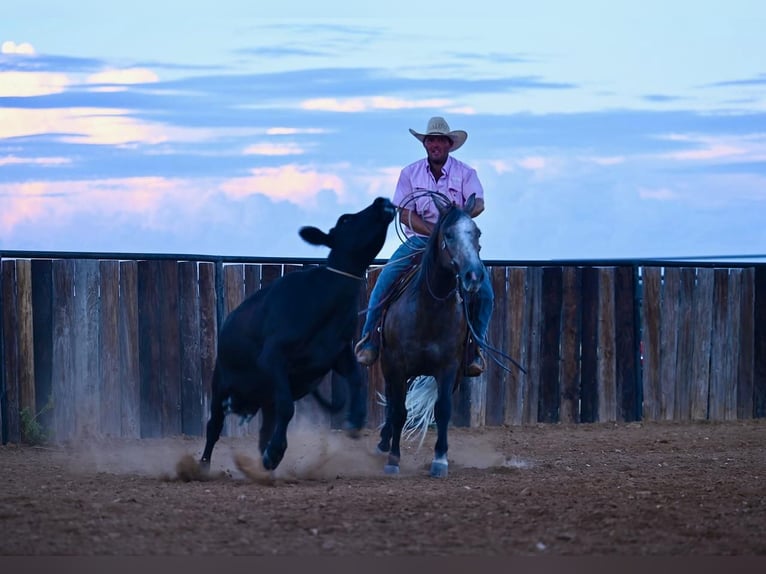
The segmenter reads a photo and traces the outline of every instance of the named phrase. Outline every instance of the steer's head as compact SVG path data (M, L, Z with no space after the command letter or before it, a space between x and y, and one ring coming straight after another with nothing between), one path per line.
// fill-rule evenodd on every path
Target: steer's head
M368 207L358 213L341 215L335 225L327 234L313 226L300 228L300 236L309 243L316 245L325 245L331 249L328 259L328 264L338 269L361 276L376 257L384 245L388 228L395 215L396 210L393 204L387 199L379 197Z

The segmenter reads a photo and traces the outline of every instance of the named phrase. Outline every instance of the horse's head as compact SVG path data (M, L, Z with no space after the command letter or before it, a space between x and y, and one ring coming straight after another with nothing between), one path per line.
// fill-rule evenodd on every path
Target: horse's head
M479 257L480 246L479 239L482 233L470 215L475 202L475 196L471 195L462 210L454 205L445 207L439 206L440 216L435 233L434 240L438 242L439 256L442 265L449 267L456 273L461 288L464 292L473 293L478 290L484 278L485 269Z

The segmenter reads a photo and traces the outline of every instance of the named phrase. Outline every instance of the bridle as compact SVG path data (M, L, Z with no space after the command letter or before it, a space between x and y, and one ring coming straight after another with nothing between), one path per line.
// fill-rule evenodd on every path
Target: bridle
M430 281L430 263L426 257L423 261L426 287L432 298L438 301L445 301L455 293L458 304L462 301L460 290L459 276L457 272L457 263L449 248L449 246L442 235L440 243L439 250L446 253L452 266L455 271L455 286L451 289L443 296L439 296L435 294ZM438 232L441 234L443 226L442 224Z

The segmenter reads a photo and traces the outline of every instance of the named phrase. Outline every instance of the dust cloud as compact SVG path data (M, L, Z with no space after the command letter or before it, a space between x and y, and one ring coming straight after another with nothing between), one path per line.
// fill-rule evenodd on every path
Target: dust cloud
M113 439L80 441L60 450L61 462L73 470L86 473L130 474L172 480L253 479L257 475L261 482L272 480L323 480L339 478L382 477L386 456L377 452L378 433L377 429L368 429L357 439L349 438L345 432L294 420L288 431L288 447L281 465L267 477L260 463L257 436L222 437L214 448L210 473L205 476L199 473L196 465L205 443L204 437L181 437L157 439ZM457 467L480 468L503 467L526 468L529 463L503 452L482 433L472 433L467 429L450 429L449 463ZM401 476L424 474L432 461L436 430L430 428L421 447L418 437L402 442Z

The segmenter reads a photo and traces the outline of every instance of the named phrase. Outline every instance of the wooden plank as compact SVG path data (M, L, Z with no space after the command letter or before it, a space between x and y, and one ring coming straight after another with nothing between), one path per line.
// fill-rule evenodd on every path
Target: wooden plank
M0 274L0 291L2 291L3 309L3 347L0 351L2 362L4 389L3 419L5 427L5 438L7 442L18 444L22 438L20 412L19 348L18 331L19 318L16 297L16 276L17 260L3 259Z
M31 261L34 348L35 389L36 409L39 423L47 433L53 433L52 389L52 367L53 327L52 306L53 296L52 273L52 261L48 259L36 259Z
M75 260L75 322L73 332L75 353L74 357L75 377L74 385L75 393L76 432L78 437L100 437L100 392L99 369L99 287L100 279L98 260Z
M541 288L541 337L540 360L540 381L538 403L538 422L546 422L550 423L559 421L560 397L559 375L562 307L563 290L562 267L544 267L542 271Z
M113 437L121 437L122 431L120 373L120 301L119 262L115 260L101 260L99 264L100 288L101 301L99 318L100 346L99 377L101 382L100 395L100 431L104 436Z
M184 435L195 436L201 436L203 429L203 387L200 350L200 312L198 294L198 263L194 261L183 261L179 263L178 273L179 295L179 321L181 384L181 431Z
M119 266L119 287L120 291L119 306L119 375L121 383L120 411L121 431L121 436L128 438L141 438L141 386L139 330L138 275L138 263L134 261L120 261Z
M16 297L18 324L18 332L17 337L18 343L19 393L18 398L20 410L27 409L31 416L35 416L37 412L36 405L34 359L34 344L33 321L31 261L27 259L19 259L16 263Z
M224 316L227 317L244 299L245 288L244 279L244 268L242 264L228 264L223 267L223 284ZM248 425L242 424L242 419L235 415L226 417L224 425L223 432L223 436L236 437L246 436L249 430Z
M161 288L161 273L159 261L138 261L139 356L141 401L140 416L141 438L156 438L162 436L162 396L160 388L161 357L159 304Z
M561 391L559 419L561 423L579 423L580 379L580 352L582 339L580 326L581 320L581 311L580 302L582 298L582 268L567 265L563 270L562 283L561 353Z
M506 281L506 266L495 266L488 269L494 294L494 307L487 334L488 344L492 347L505 352L506 346L506 315L505 311L507 304ZM502 425L504 421L504 410L506 399L507 371L490 359L490 353L486 353L487 367L484 376L486 380L485 389L486 395L484 424L492 426ZM498 358L509 369L515 368L502 359Z
M753 399L753 417L758 418L766 417L766 266L760 265L755 270L754 299L754 334Z
M159 332L160 340L160 358L161 426L162 437L175 436L182 434L181 411L181 375L180 352L178 262L174 260L161 260L160 265L160 289L159 308L160 328Z
M731 336L728 328L729 318L728 314L729 310L728 300L729 296L729 269L714 269L714 278L713 321L713 334L711 356L711 366L710 389L708 400L708 419L713 420L724 420L725 412L727 376L727 344L726 339Z
M691 398L693 374L694 332L695 327L692 312L693 306L694 286L696 277L694 268L679 268L678 340L678 353L674 377L675 381L675 402L673 416L674 420L691 420Z
M680 273L679 268L667 267L664 271L664 278L662 287L660 337L660 420L672 420L675 412L675 377L678 351Z
M598 322L597 386L598 390L598 420L604 422L617 420L618 400L616 389L616 359L615 355L616 343L616 331L614 281L614 268L610 267L599 268L599 299Z
M75 436L75 402L74 335L75 307L74 296L75 260L54 260L52 266L53 288L53 339L52 366L53 378L52 382L54 434L54 440L58 442L67 442Z
M527 296L526 315L525 319L527 323L527 346L528 374L525 378L523 390L523 403L524 407L523 420L524 424L535 424L538 420L538 412L539 392L541 381L541 374L540 355L542 343L542 267L528 267L527 272Z
M224 266L223 270L224 274L224 313L226 317L244 300L245 293L244 274L244 268L242 264L229 264Z
M643 407L643 419L652 421L661 419L662 394L660 373L661 345L661 267L642 267L642 300L641 313L643 360L643 378L642 385Z
M714 270L710 268L697 268L696 273L696 280L692 300L693 347L691 372L692 376L690 394L690 416L692 420L705 420L708 416L708 400L710 385L710 364L712 344L714 279Z
M261 289L261 264L244 264L245 288L245 297L247 297Z
M526 301L526 269L522 267L509 267L508 272L508 287L506 304L504 311L507 315L505 337L507 353L519 363L526 371L529 367L526 354L526 345L527 335L525 331ZM504 408L504 423L508 425L521 425L523 420L523 391L526 375L516 367L512 367L507 379L506 398Z
M282 276L282 264L263 264L261 267L261 288L265 287L269 285L278 278Z
M741 326L742 276L743 270L739 268L731 268L729 272L729 279L727 305L727 335L725 343L725 351L724 376L725 380L724 393L724 420L735 420L737 416L737 407L739 360L741 353Z
M599 300L599 272L597 268L589 267L582 270L582 349L581 353L580 422L595 422L598 418L598 332Z
M637 270L632 266L620 266L615 269L614 274L615 343L615 384L617 400L617 421L633 421L640 420L641 414L641 404L640 383L638 367L638 343L637 339L638 323L636 300Z
M749 419L753 417L754 405L754 351L755 347L754 328L754 292L755 270L751 267L742 270L741 285L740 328L738 339L740 346L739 353L735 356L738 360L737 369L737 419Z
M216 355L218 332L216 304L215 277L215 263L200 262L198 267L199 281L198 289L199 293L200 339L200 358L202 385L203 406L202 411L203 417L202 421L203 427L207 422L210 411L211 384L213 378Z

